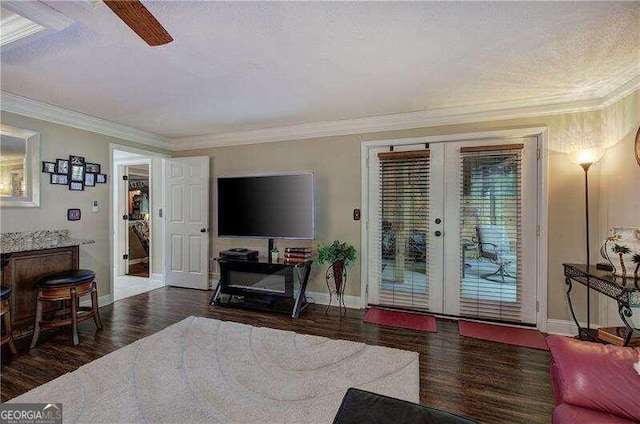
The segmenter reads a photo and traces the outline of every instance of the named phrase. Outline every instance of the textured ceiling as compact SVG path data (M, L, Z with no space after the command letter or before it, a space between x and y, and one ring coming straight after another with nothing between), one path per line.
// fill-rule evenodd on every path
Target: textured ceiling
M54 2L46 3L76 21L66 29L1 53L1 90L169 137L180 137L427 110L510 101L554 102L576 98L594 98L640 74L640 3L588 2L372 2L144 2L176 41L153 49L145 44L105 6L93 8L90 2Z

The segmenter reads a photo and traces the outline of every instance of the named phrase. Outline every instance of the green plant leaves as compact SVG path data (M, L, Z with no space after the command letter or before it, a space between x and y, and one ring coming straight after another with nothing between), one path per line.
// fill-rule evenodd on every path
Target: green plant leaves
M318 250L318 263L322 264L327 263L331 264L342 259L347 266L351 264L356 260L357 254L355 247L345 242L341 242L335 239L331 244L327 245L323 244L319 245Z

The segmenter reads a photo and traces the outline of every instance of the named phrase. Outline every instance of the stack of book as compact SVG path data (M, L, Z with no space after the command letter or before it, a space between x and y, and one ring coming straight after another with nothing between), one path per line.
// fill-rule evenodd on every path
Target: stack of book
M286 247L284 255L284 264L298 264L303 262L311 258L311 248L305 247Z

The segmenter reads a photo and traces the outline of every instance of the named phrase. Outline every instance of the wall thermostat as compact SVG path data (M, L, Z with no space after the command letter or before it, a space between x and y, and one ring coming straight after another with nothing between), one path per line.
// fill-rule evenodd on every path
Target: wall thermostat
M67 217L68 221L79 221L81 218L81 210L76 208L72 209L68 209L67 213Z

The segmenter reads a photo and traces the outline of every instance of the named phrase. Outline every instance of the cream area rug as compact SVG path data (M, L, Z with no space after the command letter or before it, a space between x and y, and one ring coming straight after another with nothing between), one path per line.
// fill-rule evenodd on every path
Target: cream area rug
M284 331L198 317L190 317L159 332L109 354L16 398L10 402L62 402L64 423L331 423L348 388L355 387L415 402L419 402L419 368L418 353Z

